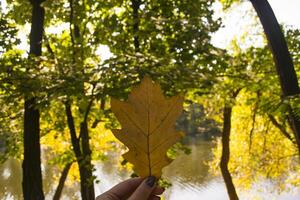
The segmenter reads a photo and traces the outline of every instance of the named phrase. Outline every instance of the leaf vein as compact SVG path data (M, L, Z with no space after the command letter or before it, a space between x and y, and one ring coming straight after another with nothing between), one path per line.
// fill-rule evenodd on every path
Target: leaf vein
M147 137L147 135L135 122L124 110L125 109L121 109L122 111L129 120L136 128L140 130L145 137Z
M172 104L174 105L172 105L167 113L159 125L149 134L150 136L155 133L155 131L161 127L164 123L165 121L168 117L172 110L178 102L179 98L177 101Z

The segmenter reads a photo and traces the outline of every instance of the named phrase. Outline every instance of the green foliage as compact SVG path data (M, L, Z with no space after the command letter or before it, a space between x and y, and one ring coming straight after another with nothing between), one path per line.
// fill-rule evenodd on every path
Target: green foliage
M21 132L22 120L22 114L20 106L20 100L15 83L18 82L15 80L20 78L15 75L15 68L23 61L20 55L20 51L14 50L12 49L21 41L16 37L17 31L15 23L8 15L1 11L0 16L0 66L1 64L0 73L0 102L2 106L1 108L0 119L0 164L7 160L7 158L12 157L20 158L22 150L21 142L22 136Z
M217 55L221 52L210 44L210 33L217 31L220 26L220 20L213 20L213 12L211 8L212 1L198 1L194 2L176 1L167 0L162 2L158 1L143 1L139 8L138 15L134 16L134 7L129 1L125 1L118 8L114 7L102 14L102 25L98 26L95 32L100 32L99 36L104 44L107 44L114 55L108 62L111 70L127 75L123 77L119 77L121 83L124 77L127 81L136 79L136 77L142 77L146 74L150 75L154 80L158 80L162 85L164 90L169 94L183 92L190 88L196 87L207 79L205 75L213 73L213 67L216 71L221 64ZM134 30L135 19L138 22L139 28ZM109 23L110 29L102 27ZM139 41L136 46L135 40Z
M6 0L8 6L6 8L8 11L8 15L10 18L15 20L18 25L23 25L30 22L31 18L31 5L29 0L28 1L24 1L18 0L17 1L13 0Z
M1 37L0 44L0 55L5 52L12 48L15 44L16 45L20 43L20 41L17 37L16 39L17 30L13 21L8 18L5 14L1 12L0 15L0 39Z
M200 100L207 106L207 110L212 110L209 114L222 122L221 113L221 109L224 104L219 105L220 100L226 101L230 101L230 94L239 89L241 90L236 101L232 102L233 107L231 136L230 141L231 155L229 167L235 183L242 188L250 188L257 182L263 180L271 180L274 184L274 189L281 192L288 190L289 184L299 187L299 177L293 175L289 176L288 174L295 174L299 173L299 160L296 146L281 130L285 130L293 140L293 133L289 124L288 114L289 104L293 107L295 111L299 110L297 106L297 98L292 97L293 100L282 98L279 82L270 51L266 46L261 48L251 48L244 50L238 50L229 60L229 67L220 78L220 82L214 86L214 92L208 95L209 100L205 99ZM217 139L218 143L215 153L215 159L211 165L215 167L215 172L218 171L219 158L221 153L221 141ZM280 130L270 119L270 115L274 117L282 128ZM290 47L292 56L298 55L298 50ZM295 35L287 40L297 43Z
M232 4L237 2L241 2L241 0L219 0L220 2L220 4L221 2L224 8L224 9L228 9L231 5L232 7Z
M271 123L265 113L256 113L255 124L252 123L253 119L253 110L256 105L247 103L247 99L254 94L243 92L238 96L238 104L234 107L232 119L231 152L231 158L229 167L237 187L250 189L254 184L262 180L268 180L272 181L274 191L282 192L287 190L291 184L298 188L299 186L300 177L293 174L299 174L299 160L296 146L282 134L280 130ZM215 159L211 165L217 167L221 150L221 145L219 140L218 142L218 147L215 151Z
M162 178L158 181L158 185L163 188L167 188L166 189L171 187L172 185L170 182Z
M178 120L177 123L177 128L185 133L190 136L194 136L201 137L208 140L211 139L216 136L220 136L221 135L220 126L217 122L211 119L207 118L204 107L191 101L186 108L181 116Z
M299 75L300 64L300 54L299 50L300 46L300 30L298 29L287 29L285 32L286 39L288 44L288 47L291 53L291 55L293 59L294 64L298 77L300 74Z

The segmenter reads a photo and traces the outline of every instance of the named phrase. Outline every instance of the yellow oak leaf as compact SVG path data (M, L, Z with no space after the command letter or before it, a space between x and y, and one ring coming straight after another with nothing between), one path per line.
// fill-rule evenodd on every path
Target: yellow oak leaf
M134 170L139 176L143 177L150 176L161 177L163 167L167 166L172 161L166 154L168 149L182 137L183 133L175 130L175 123L183 109L183 97L179 96L175 96L167 99L163 94L159 84L153 82L147 75L138 86L133 88L126 102L111 98L111 108L121 125L123 129L116 129L112 131L116 138L128 147L129 151L122 155L126 160L134 165Z

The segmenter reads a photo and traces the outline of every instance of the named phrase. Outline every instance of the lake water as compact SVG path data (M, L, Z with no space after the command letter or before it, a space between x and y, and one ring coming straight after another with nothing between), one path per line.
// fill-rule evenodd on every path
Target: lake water
M221 177L216 177L209 173L209 168L206 163L211 159L212 155L211 150L213 146L211 142L203 140L199 138L188 138L187 145L192 151L191 155L180 154L173 163L164 169L163 176L172 183L172 187L171 187L165 191L164 196L165 200L228 200L226 189ZM20 162L16 160L10 159L0 167L0 200L11 199L22 199L22 190L21 186L22 178L22 171ZM100 181L99 183L95 184L95 191L97 195L100 194L119 182L126 179L131 175L127 170L120 170L118 163L119 155L114 155L112 154L109 160L96 164L96 169L95 173ZM264 191L268 183L259 183L261 185L250 191L239 191L240 199L251 200L258 196L263 200L300 200L300 189L294 188L288 193L276 194ZM54 188L51 180L52 180L53 175L60 173L49 166L47 167L43 166L44 178L44 190L46 194L46 199L51 200ZM79 199L79 184L75 182L72 186L68 186L64 189L62 199Z

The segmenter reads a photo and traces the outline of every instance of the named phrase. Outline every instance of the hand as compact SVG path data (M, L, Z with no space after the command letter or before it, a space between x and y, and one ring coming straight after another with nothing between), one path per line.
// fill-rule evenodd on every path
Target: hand
M160 197L157 195L161 195L164 191L164 189L155 185L156 180L155 177L151 176L146 179L138 178L133 178L120 183L101 195L96 198L96 200L160 200Z

